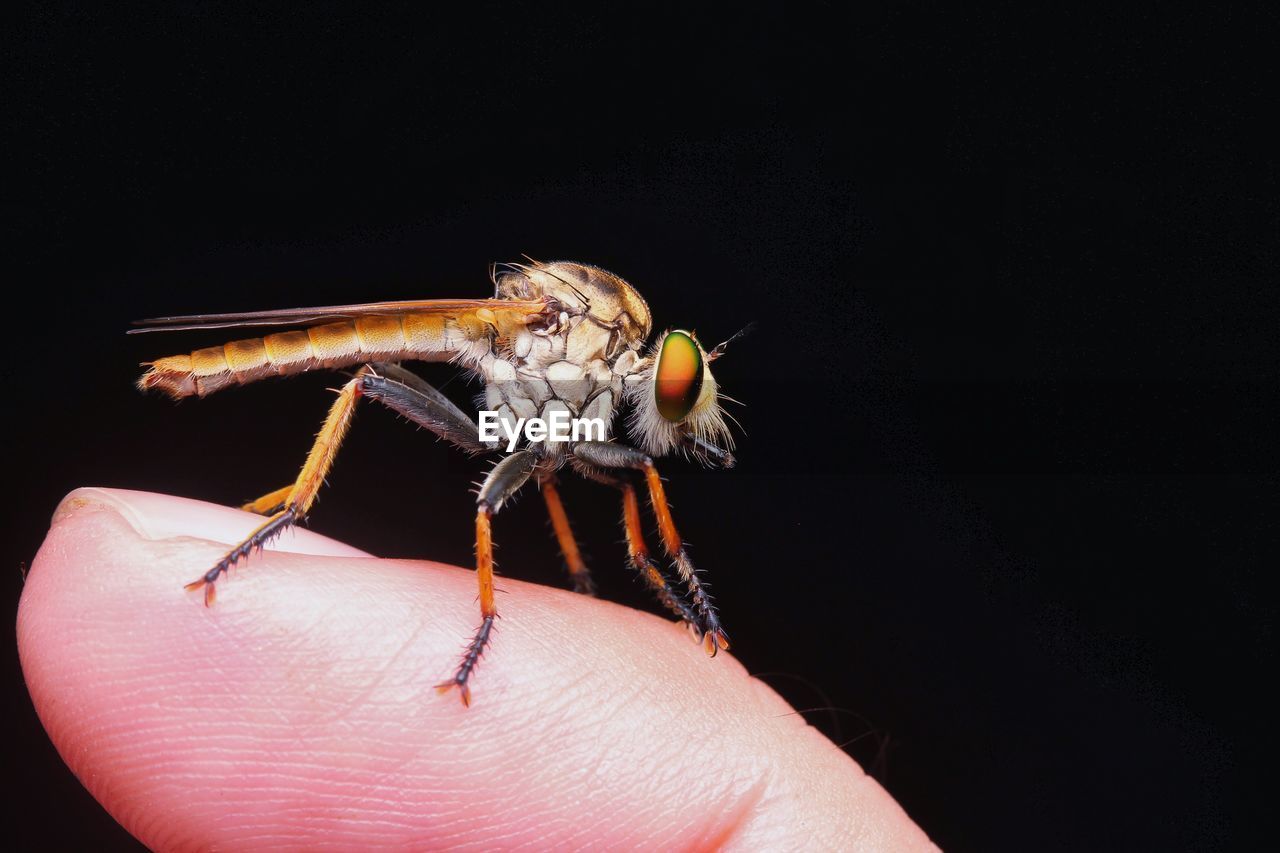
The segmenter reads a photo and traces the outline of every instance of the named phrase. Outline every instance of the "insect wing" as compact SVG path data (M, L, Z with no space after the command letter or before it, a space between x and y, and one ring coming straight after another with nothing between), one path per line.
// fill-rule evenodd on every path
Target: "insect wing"
M452 316L472 314L483 316L481 312L506 313L513 312L524 315L541 315L550 308L550 300L466 299L441 299L437 300L398 301L306 308L283 309L252 312L188 315L154 318L134 322L130 334L163 331L314 324L359 317L433 314Z

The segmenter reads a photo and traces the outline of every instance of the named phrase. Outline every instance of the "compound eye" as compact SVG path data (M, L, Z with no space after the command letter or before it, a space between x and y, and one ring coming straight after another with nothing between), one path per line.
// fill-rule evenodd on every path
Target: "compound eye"
M665 336L660 350L655 377L655 397L659 414L668 421L679 422L688 415L700 397L704 378L703 359L700 349L689 333L681 331L671 331Z

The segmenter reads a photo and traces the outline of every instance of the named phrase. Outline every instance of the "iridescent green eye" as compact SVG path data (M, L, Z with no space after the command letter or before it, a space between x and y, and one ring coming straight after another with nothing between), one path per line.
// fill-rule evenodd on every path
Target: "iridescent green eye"
M704 374L702 354L697 344L687 332L671 331L665 337L661 346L655 376L655 394L658 412L665 419L672 422L679 422L687 416L698 400L702 390Z

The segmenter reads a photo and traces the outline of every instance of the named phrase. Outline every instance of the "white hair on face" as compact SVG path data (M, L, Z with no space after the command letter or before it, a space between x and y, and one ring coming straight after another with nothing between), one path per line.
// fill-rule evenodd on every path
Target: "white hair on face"
M730 451L734 445L719 403L718 386L711 373L706 353L702 351L703 381L700 396L687 416L679 422L669 421L659 413L655 394L656 372L660 348L666 337L665 333L657 339L646 357L638 361L632 373L626 379L624 398L631 405L627 420L628 432L649 456L660 457L676 451L688 456L688 447L679 439L683 433ZM695 458L708 463L703 455L694 453Z

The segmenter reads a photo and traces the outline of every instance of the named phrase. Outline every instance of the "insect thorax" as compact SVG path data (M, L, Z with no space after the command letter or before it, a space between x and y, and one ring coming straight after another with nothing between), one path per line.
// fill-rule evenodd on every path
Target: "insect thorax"
M478 370L485 382L485 392L481 406L485 410L497 413L498 418L513 435L521 426L521 422L537 418L549 423L556 417L599 422L602 426L599 433L592 432L589 438L602 440L612 437L614 417L621 399L625 379L637 370L640 360L636 350L628 348L610 358L607 352L611 333L583 316L569 318L559 329L521 332L516 339L495 347L495 352L481 360ZM535 442L551 456L558 456L571 447L571 442Z
M548 325L520 330L512 339L494 341L491 355L481 360L477 369L487 383L482 408L495 413L513 433L522 418L550 421L558 411L573 419L600 420L604 439L612 436L614 416L622 399L624 380L640 367L639 349L651 330L651 317L644 299L624 280L596 267L571 261L510 266L494 276L497 298L524 299L550 297L562 307L558 317ZM550 455L559 456L572 444L559 442L537 442Z

